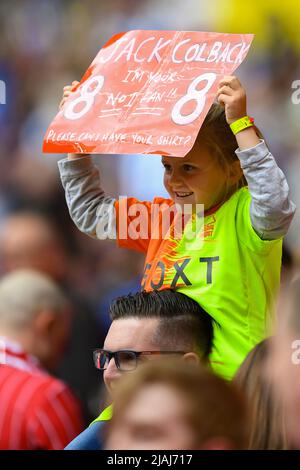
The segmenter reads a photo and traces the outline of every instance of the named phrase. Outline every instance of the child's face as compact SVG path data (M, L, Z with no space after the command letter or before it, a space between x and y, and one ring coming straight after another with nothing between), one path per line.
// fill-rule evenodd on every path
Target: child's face
M201 144L193 147L189 153L183 158L162 156L162 162L165 168L164 179L164 184L170 196L174 201L182 206L185 204L204 204L204 210L208 210L222 201L226 193L228 178L224 170L205 146Z

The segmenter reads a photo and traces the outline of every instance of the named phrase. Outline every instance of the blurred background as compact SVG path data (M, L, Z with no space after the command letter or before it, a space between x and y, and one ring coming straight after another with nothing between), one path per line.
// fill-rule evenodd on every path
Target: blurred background
M244 3L236 0L68 0L0 0L0 79L6 83L6 104L0 105L0 235L0 267L2 273L23 265L36 267L52 275L64 288L74 304L73 327L69 348L57 374L67 380L86 405L87 420L98 414L97 396L101 381L97 370L93 368L91 350L100 346L109 324L107 309L111 299L139 288L143 259L137 254L118 249L110 241L99 243L81 234L72 223L67 210L57 168L57 161L62 155L42 154L42 142L46 129L57 112L63 86L80 79L103 44L115 33L132 29L156 29L197 30L240 33L255 33L256 37L246 60L237 72L248 93L248 111L264 134L272 152L287 176L293 201L299 206L300 177L300 103L291 97L297 91L292 88L293 81L300 80L300 8L297 0L269 0ZM101 167L104 189L113 196L128 195L146 199L165 194L162 184L162 169L159 156L128 156L100 156L96 158ZM298 211L286 241L286 262L289 267L292 262L300 264L300 212ZM149 186L149 167L153 176Z

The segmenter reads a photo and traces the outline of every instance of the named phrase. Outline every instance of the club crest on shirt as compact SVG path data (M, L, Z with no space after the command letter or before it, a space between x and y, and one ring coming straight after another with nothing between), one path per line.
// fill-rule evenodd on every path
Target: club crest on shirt
M203 237L204 239L211 238L213 234L216 221L216 218L214 214L210 216L204 225L203 232Z

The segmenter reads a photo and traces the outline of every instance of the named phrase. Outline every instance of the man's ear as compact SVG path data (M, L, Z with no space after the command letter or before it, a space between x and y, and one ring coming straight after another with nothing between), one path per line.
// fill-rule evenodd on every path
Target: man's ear
M55 315L51 312L48 310L41 310L36 316L34 320L34 326L35 330L39 335L44 336L50 334L53 329L55 325L56 321Z
M191 363L198 364L200 363L200 359L198 355L194 352L187 352L189 353L185 353L182 357L183 361Z

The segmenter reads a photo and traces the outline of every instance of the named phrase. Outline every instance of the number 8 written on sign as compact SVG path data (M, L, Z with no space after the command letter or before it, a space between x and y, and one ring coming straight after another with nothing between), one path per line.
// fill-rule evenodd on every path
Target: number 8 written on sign
M216 73L204 73L195 78L189 85L186 95L183 96L177 101L172 110L171 115L172 120L175 124L182 125L190 124L199 117L205 105L207 91L209 91L216 79ZM101 75L95 75L87 80L80 88L80 96L67 105L64 111L64 118L71 120L75 120L80 118L86 114L91 108L95 102L95 98L102 88L104 83L104 77ZM181 114L182 107L191 100L195 100L197 102L195 110L191 113L186 115ZM85 106L79 111L75 110L76 105L82 102L85 102ZM197 90L197 85L203 81L206 81L206 85L201 90ZM94 84L95 82L97 84L93 90L89 91L90 86Z
M173 122L180 125L184 125L189 124L199 117L205 105L206 94L212 86L216 79L216 73L204 73L195 78L190 84L187 91L187 94L181 97L176 103L173 108L171 115ZM181 110L184 105L191 100L196 100L197 104L195 109L192 113L185 115L181 114ZM206 85L200 90L197 90L196 87L201 81L207 81Z
M96 95L99 93L103 86L104 82L104 77L101 75L95 75L87 80L82 86L80 90L80 96L74 100L65 108L64 113L64 117L70 120L75 120L80 118L86 114L90 110L94 103ZM75 106L80 103L85 101L85 106L79 111L75 111ZM91 91L89 91L89 87L94 84L95 82L96 84L95 88Z

